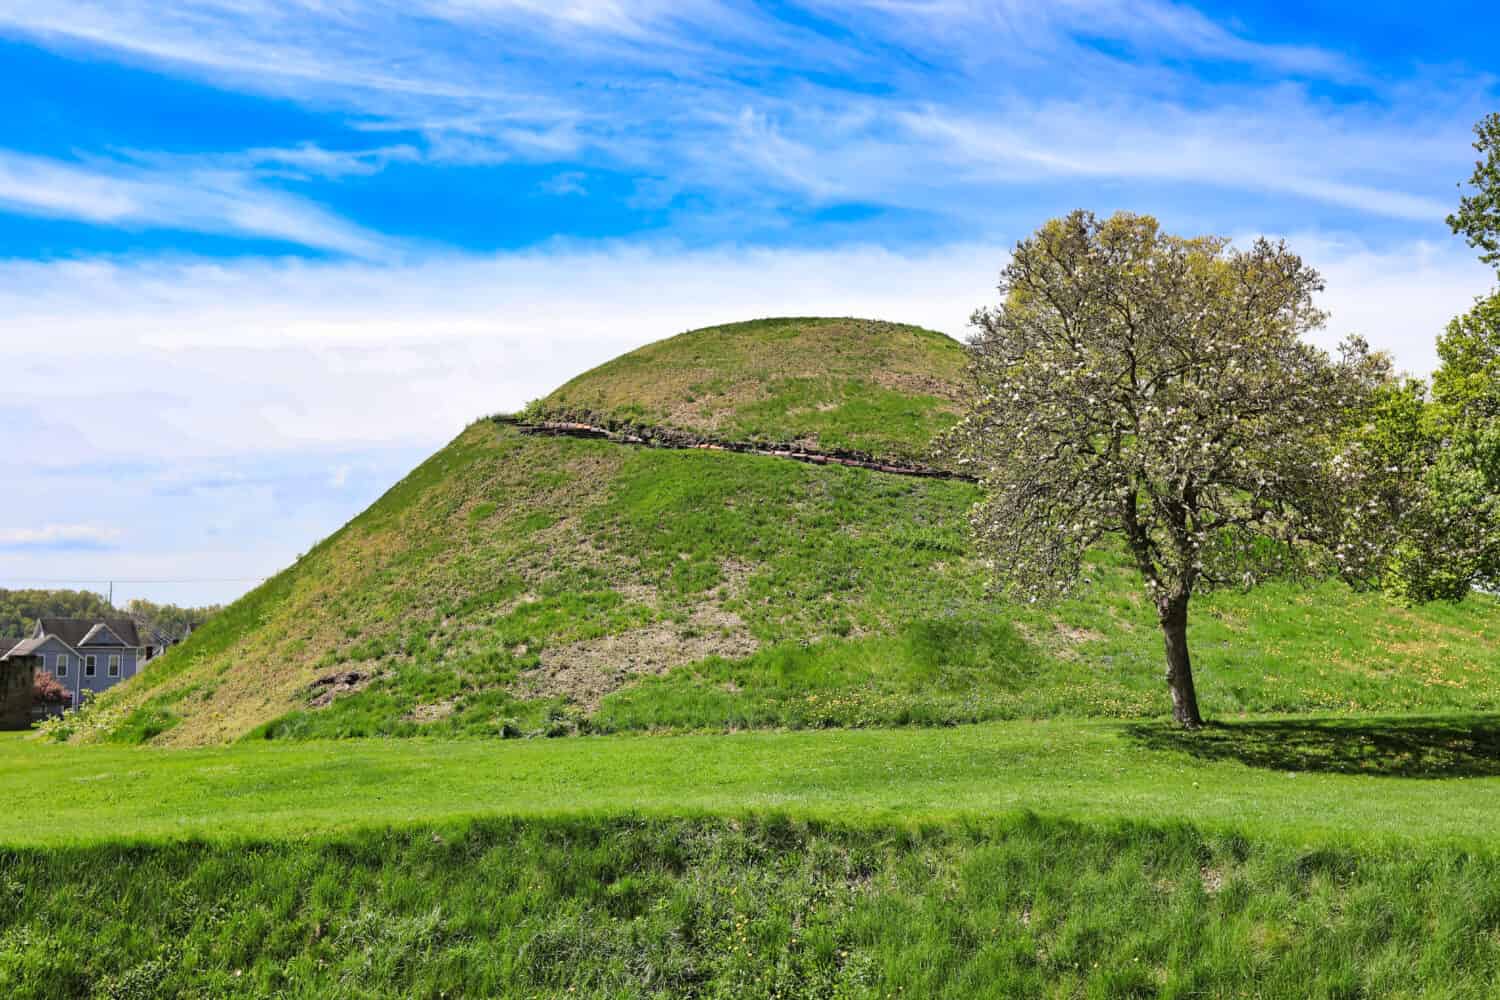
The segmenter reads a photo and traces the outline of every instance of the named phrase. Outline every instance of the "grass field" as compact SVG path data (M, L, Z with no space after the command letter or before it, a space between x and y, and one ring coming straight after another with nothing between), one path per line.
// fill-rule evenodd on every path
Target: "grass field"
M1500 967L1499 718L1442 716L1421 719L1263 718L1189 737L1152 724L1036 722L950 728L496 742L419 740L264 743L180 751L65 746L0 739L0 771L12 796L0 828L0 989L6 996L889 996L1230 997L1489 996Z
M1197 736L1182 736L1159 724L1052 721L934 729L751 733L724 736L619 737L503 742L425 740L277 743L166 752L51 745L7 739L0 746L11 810L0 816L0 844L51 843L139 836L275 836L491 814L543 816L612 814L671 815L773 810L802 818L936 824L1021 810L1088 821L1126 819L1314 840L1399 837L1487 843L1500 798L1500 716L1437 716L1424 718L1276 718L1245 721Z
M959 344L945 335L913 326L861 319L777 318L692 331L633 351L571 380L535 404L536 416L586 416L597 422L660 426L736 441L796 442L826 450L852 450L893 458L926 459L934 436L955 421L965 357Z

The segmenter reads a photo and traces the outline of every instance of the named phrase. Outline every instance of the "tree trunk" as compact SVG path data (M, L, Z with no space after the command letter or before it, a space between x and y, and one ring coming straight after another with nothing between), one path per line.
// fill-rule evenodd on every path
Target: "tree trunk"
M1166 679L1172 699L1174 720L1185 729L1194 730L1201 728L1203 723L1199 712L1187 640L1188 599L1183 597L1169 600L1160 608L1160 620L1165 640L1167 666Z

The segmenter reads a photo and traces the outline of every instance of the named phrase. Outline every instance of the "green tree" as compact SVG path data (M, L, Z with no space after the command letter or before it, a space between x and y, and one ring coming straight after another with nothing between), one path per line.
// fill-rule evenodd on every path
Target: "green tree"
M1000 585L1010 593L1033 600L1064 592L1084 576L1086 551L1108 533L1123 537L1157 612L1166 650L1166 678L1176 722L1193 729L1201 725L1186 632L1192 595L1217 586L1250 584L1268 562L1324 560L1356 578L1381 562L1373 540L1350 535L1344 502L1369 487L1341 450L1389 376L1388 363L1356 340L1335 360L1302 340L1326 318L1312 303L1322 279L1283 245L1260 240L1244 252L1215 237L1181 238L1163 233L1151 217L1120 213L1103 222L1082 211L1048 223L1018 246L1002 274L1000 306L976 312L970 349L971 406L949 440L954 459L981 478L985 496L971 515L976 538L993 562Z
M1488 263L1500 265L1500 113L1492 113L1476 125L1474 147L1480 155L1470 180L1473 192L1461 198L1459 210L1446 220L1454 232L1465 236L1471 246L1481 250L1481 259Z
M1478 300L1469 312L1452 320L1438 342L1440 364L1432 379L1431 391L1403 412L1383 410L1364 434L1366 445L1392 465L1410 469L1404 501L1382 528L1394 535L1385 580L1387 590L1408 601L1463 600L1475 587L1500 588L1500 295L1499 291ZM1485 261L1500 266L1500 114L1492 114L1476 125L1476 149L1482 154L1470 179L1473 190L1447 220L1456 234L1463 235Z
M1392 524L1398 526L1386 580L1387 590L1408 601L1461 600L1476 587L1500 588L1500 295L1481 300L1469 313L1452 321L1437 344L1441 361L1418 424L1420 445L1409 460L1413 472L1412 499ZM1385 441L1398 421L1383 412L1373 431ZM1412 422L1408 415L1401 423L1409 427Z
M197 607L183 607L171 604L161 604L138 598L130 600L125 609L126 615L135 620L152 626L170 636L181 637L190 626L196 627L222 610L221 604Z
M44 617L101 617L116 613L103 596L88 591L31 589L13 590L0 590L0 636L16 637L29 635L37 620Z

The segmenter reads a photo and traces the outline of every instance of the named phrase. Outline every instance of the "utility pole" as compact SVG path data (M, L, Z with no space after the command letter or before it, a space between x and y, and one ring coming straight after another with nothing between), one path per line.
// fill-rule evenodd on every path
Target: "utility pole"
M113 581L110 581L107 602L110 608L114 608L113 601Z

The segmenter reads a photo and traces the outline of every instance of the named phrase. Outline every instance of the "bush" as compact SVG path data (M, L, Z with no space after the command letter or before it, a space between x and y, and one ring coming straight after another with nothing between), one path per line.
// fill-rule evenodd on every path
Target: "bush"
M70 706L72 701L71 694L54 675L47 672L37 672L34 677L33 686L33 701L45 704Z

